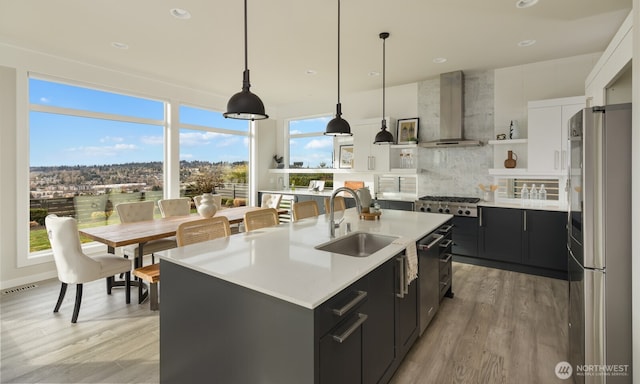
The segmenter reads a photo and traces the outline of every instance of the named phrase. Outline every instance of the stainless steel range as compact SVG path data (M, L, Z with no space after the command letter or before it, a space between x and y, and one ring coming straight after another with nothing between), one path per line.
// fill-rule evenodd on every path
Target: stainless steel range
M455 216L478 217L477 204L480 200L479 198L444 196L424 196L415 201L415 211L426 212L451 214Z

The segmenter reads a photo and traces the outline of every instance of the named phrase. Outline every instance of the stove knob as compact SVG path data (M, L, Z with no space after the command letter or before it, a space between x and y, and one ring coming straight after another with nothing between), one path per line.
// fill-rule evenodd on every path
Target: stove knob
M464 215L470 215L471 213L471 211L467 209L464 213L466 214Z
M439 214L440 213L443 213L444 211L444 209L440 206L438 209Z
M445 208L445 213L448 213L446 214L450 213L450 210L448 206Z
M427 206L426 210L427 212L431 212L432 210L430 206Z
M457 213L458 215L462 215L463 214L463 210L462 209L458 209Z

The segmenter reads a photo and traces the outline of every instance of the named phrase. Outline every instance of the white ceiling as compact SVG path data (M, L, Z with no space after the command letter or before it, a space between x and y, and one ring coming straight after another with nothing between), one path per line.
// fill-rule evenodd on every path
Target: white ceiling
M392 34L387 41L387 86L417 82L448 71L498 68L603 51L632 7L632 0L541 0L532 8L518 9L514 0L342 0L341 90L343 94L380 88L383 79L368 73L382 70L382 41L378 36L383 30ZM39 51L229 96L241 90L243 65L243 2L239 0L58 0L0 0L0 42L16 45ZM337 0L249 0L249 64L253 92L259 95L266 105L274 106L310 100L335 104L337 89ZM187 9L193 16L187 20L180 20L169 15L172 8ZM534 38L538 43L526 48L517 47L517 42ZM112 48L112 41L129 44L128 50ZM432 63L435 57L447 57L445 64ZM317 71L316 75L306 75L308 69Z

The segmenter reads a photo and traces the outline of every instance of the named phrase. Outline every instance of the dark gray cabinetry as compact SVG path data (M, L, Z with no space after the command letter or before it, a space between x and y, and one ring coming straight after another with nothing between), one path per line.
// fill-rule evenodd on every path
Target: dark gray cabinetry
M363 383L377 383L389 369L396 358L395 341L395 297L393 293L397 286L396 273L393 261L388 261L369 274L368 297L363 310L369 315L369 319L363 326L364 337L362 346L363 350L363 372Z
M364 325L371 322L375 323L378 319L374 315L371 319L365 304L370 298L368 290L369 286L368 277L365 277L339 293L322 305L315 311L318 322L319 340L319 384L338 384L361 383L363 370L363 329Z
M566 246L567 242L567 232L566 228L567 218L567 213L563 212L551 211L527 210L525 213L525 250L523 263L530 265L555 270L568 271Z
M402 360L410 348L417 338L419 331L419 317L418 313L419 309L418 298L418 281L415 280L411 282L403 295L400 295L397 291L396 298L396 302L397 310L396 314L397 330L397 336L398 338L396 346L399 352L398 363ZM399 264L397 268L402 268Z
M191 382L249 383L268 382L285 384L312 383L387 383L418 336L418 306L417 279L410 284L403 297L399 297L401 276L400 258L405 257L403 253L392 258L315 309L311 310L210 276L165 260L160 261L163 274L163 311L160 321L160 383Z
M487 261L478 264L559 278L566 278L567 270L566 243L566 212L525 209L520 209L485 207L479 207L479 226L478 257ZM460 261L474 261L467 258Z
M478 217L471 217L455 216L451 219L454 226L452 234L453 245L452 246L452 254L457 255L472 257L478 257L478 241L479 221Z
M478 256L482 258L513 263L521 263L522 259L523 243L523 211L518 209L479 207L479 245Z

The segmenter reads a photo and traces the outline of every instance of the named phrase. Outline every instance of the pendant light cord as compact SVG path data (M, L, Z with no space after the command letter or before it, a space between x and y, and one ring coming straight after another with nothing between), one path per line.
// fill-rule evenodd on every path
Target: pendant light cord
M338 85L338 104L340 104L340 24L341 26L340 17L340 0L338 0L338 49L338 53L337 58L338 56L338 69L337 73Z
M382 115L383 122L386 122L385 107L386 95L385 91L386 77L386 38L383 38L383 117Z
M247 14L247 0L244 0L244 35L245 55L245 71L249 70L248 69L248 34L247 23L248 25L247 19L248 21Z

